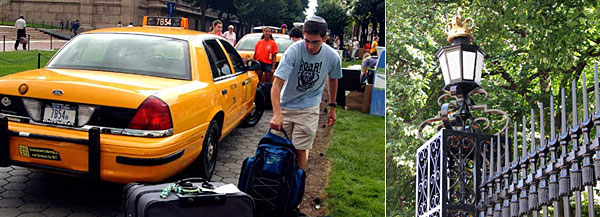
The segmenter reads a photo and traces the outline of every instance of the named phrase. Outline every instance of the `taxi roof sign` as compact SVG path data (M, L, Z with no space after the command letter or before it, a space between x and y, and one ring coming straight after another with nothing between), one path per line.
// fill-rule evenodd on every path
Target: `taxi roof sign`
M150 26L171 27L176 27L186 29L188 29L188 20L187 18L175 17L168 17L148 16L144 16L142 26Z

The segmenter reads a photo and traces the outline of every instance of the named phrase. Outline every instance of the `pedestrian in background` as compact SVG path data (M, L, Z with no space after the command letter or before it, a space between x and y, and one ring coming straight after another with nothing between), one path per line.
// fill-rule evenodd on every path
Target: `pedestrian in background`
M236 40L236 35L234 31L233 32L234 28L233 24L228 26L228 31L223 34L223 36L226 40L227 41L233 46L235 46Z
M134 27L132 22L131 21L127 27Z
M352 59L356 59L356 54L359 48L359 43L356 37L353 37L352 46L352 52L351 57Z
M26 34L26 22L24 19L23 15L19 15L21 16L15 21L15 27L17 31L17 36L14 47L15 49L16 51L20 42L21 43L22 40L25 40ZM23 43L23 50L26 50L26 43Z
M340 46L340 41L338 36L336 34L335 38L334 36L333 47L335 50L339 50Z
M362 72L360 76L361 84L373 84L374 76L374 72L376 65L378 61L377 57L372 57L369 53L365 53L363 56L363 60L361 66L361 70Z
M301 28L297 27L293 27L289 32L290 39L294 42L298 41L302 39L303 39L303 33Z
M287 24L283 23L285 24L283 24L280 26L281 30L281 34L286 34L287 30Z
M221 30L222 32L222 21L218 20L214 20L212 23L209 33L212 34L218 35L219 36L223 36Z
M76 21L72 23L71 32L72 30L73 36L74 38L78 33L79 27L80 29L80 24L78 20L76 20Z
M371 45L370 52L371 55L377 55L377 51L376 48L378 45L378 41L379 37L377 36L375 36L373 41Z
M270 78L275 69L275 62L276 56L278 52L278 47L274 40L272 36L272 29L268 27L263 27L263 34L261 38L255 46L253 59L260 62L260 69L256 71L259 77L260 82L264 73L270 73L268 77L266 77L266 81L270 82Z
M117 22L119 23L115 26L118 27L123 27L122 22L120 21Z

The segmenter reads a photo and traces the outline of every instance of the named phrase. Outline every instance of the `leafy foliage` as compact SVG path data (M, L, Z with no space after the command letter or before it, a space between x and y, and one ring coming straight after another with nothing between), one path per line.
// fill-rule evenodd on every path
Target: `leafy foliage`
M488 102L482 102L490 107L507 111L512 119L520 120L523 115L527 116L532 108L537 108L537 103L543 102L547 113L550 95L555 95L555 107L559 101L557 96L561 87L565 87L565 92L570 93L570 80L579 79L582 72L587 75L588 87L593 87L593 65L600 60L600 2L589 0L558 2L550 0L529 1L509 0L498 1L486 0L455 1L395 0L387 0L387 27L386 31L387 45L387 116L386 125L387 143L386 147L387 183L386 210L388 216L414 216L415 192L414 164L416 149L423 143L416 138L419 123L436 115L438 110L437 99L442 93L443 80L435 54L441 47L449 45L443 28L456 13L458 7L462 7L463 17L472 17L476 22L475 43L487 51L483 76L481 86L490 93ZM432 135L434 129L426 128L424 135ZM549 121L546 120L546 132L549 132ZM578 83L577 90L581 96L581 85ZM588 88L588 92L594 89Z
M385 40L385 10L385 0L355 0L352 2L351 17L352 21L362 27L362 31L358 34L360 35L359 39L361 44L367 43L367 35L375 33L380 37L379 44L383 47ZM370 23L372 28L370 34L367 30Z
M202 9L210 8L216 12L219 19L226 21L234 16L237 16L241 22L251 25L269 25L278 27L284 23L290 24L304 20L304 11L308 6L308 0L235 0L231 1L213 0L182 0L185 2L190 4L195 7L199 7Z
M318 5L316 9L315 15L322 17L327 21L330 30L333 35L343 35L343 31L345 26L349 23L349 18L346 12L347 10L345 5L339 3L339 1L327 0L319 0Z
M239 20L250 25L267 25L279 27L281 24L286 23L289 27L294 22L302 22L304 19L304 11L308 5L308 0L233 0L234 13L239 16Z

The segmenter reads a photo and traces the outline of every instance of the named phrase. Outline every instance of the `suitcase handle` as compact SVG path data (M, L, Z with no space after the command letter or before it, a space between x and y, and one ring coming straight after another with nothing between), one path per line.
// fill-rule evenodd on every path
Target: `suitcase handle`
M187 182L199 182L203 183L201 185L202 188L210 189L214 189L214 186L207 181L206 179L199 177L191 177L193 178L188 178L182 179L176 183L178 184L176 185L181 185Z
M182 206L203 206L220 205L225 204L227 198L226 194L214 193L216 192L208 191L210 192L204 191L203 193L199 194L175 194L179 197L179 201Z

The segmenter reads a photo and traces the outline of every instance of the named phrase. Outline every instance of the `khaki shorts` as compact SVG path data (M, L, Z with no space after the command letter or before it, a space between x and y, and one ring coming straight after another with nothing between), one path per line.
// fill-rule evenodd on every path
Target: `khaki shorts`
M319 116L319 105L314 107L297 110L288 110L282 109L282 115L284 123L283 127L286 132L291 138L294 145L297 150L309 150L313 147L314 140L318 126Z

